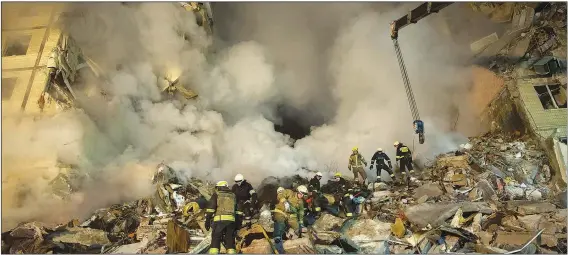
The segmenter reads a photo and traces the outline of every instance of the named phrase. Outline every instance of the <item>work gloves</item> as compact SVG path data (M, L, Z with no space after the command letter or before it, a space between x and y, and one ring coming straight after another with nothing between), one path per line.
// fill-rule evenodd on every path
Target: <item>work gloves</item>
M375 165L371 164L369 169L372 170L374 166Z
M286 212L290 212L290 206L289 202L285 202L284 206L285 204L285 210Z

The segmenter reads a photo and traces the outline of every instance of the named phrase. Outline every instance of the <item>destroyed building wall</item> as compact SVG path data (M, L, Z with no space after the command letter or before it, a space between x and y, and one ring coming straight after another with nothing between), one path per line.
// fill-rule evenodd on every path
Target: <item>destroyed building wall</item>
M7 120L11 117L23 113L27 115L36 115L41 113L37 102L45 87L48 75L46 66L49 54L57 44L61 33L53 24L65 5L57 3L2 3L2 112L3 120ZM46 103L43 114L52 114L57 111L55 105Z
M535 90L535 86L560 84L559 82L553 79L541 78L535 79L519 79L517 82L517 86L522 104L522 106L528 116L528 122L536 134L542 138L566 136L567 108L545 109L539 98L537 91Z
M568 183L567 173L567 169L566 167L568 163L568 159L567 155L568 153L568 149L566 143L561 142L558 138L553 140L554 145L553 145L556 158L558 159L560 171L560 176L564 183Z
M531 78L532 72L520 66L517 71L517 75L520 76L515 82L512 82L509 88L516 97L515 103L520 111L521 117L528 127L529 131L539 140L547 155L550 161L550 164L554 172L560 188L566 186L566 164L559 153L555 152L555 148L554 144L557 139L566 137L567 129L567 108L559 108L557 103L553 103L553 109L547 109L545 105L539 97L539 92L535 89L537 86L552 85L556 85L565 86L566 82L565 78L551 77L547 77Z

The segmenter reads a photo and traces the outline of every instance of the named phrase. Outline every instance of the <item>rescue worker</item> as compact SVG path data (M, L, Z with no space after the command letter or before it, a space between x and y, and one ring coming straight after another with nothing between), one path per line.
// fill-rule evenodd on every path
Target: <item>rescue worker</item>
M354 180L364 185L366 182L367 177L366 173L364 169L367 165L367 163L363 156L358 152L358 147L354 147L352 150L352 154L350 155L349 160L348 168L353 172L354 176ZM362 182L359 181L359 176L360 174L362 178Z
M243 174L237 174L234 179L236 183L232 187L232 191L236 196L238 208L238 213L243 213L245 220L250 220L254 213L254 208L256 207L257 199L257 194L252 185L245 180Z
M321 192L321 186L320 181L323 176L322 172L317 172L313 178L309 181L308 189L310 193L309 197L306 201L311 212L316 219L320 217L319 216L321 212L321 202L320 202L323 197L322 193Z
M310 192L320 192L321 186L320 181L323 176L324 175L320 172L317 172L313 178L309 180L308 189Z
M353 213L355 210L356 205L353 201L354 195L354 190L350 187L345 193L342 198L341 201L341 209L342 209L344 213L346 218L350 219L354 216Z
M330 180L327 184L322 187L322 192L333 195L333 204L330 205L339 207L340 210L342 206L342 202L344 196L351 187L350 183L342 177L341 173L338 172L334 174L334 178ZM334 215L338 216L339 212L337 209L328 207L327 210Z
M280 254L284 254L283 243L282 239L287 227L292 228L300 237L303 230L304 214L304 198L308 193L308 189L303 185L297 186L297 193L289 189L278 189L277 194L278 203L275 207L274 212L274 240L276 248Z
M414 170L412 164L412 153L408 147L401 143L397 141L394 142L394 146L396 149L396 161L399 162L400 172L400 173L404 175L406 174L406 176L407 182L410 178L410 175L414 173Z
M209 251L209 254L218 254L220 249L221 241L223 241L228 254L232 254L236 253L235 237L236 231L240 226L240 220L236 212L237 203L235 194L231 192L226 181L219 181L216 185L216 191L212 195L206 210L206 218L205 227L207 231L212 227L211 238L211 243Z
M371 163L370 167L371 171L373 167L376 163L377 181L377 182L381 182L381 176L382 170L383 170L387 171L390 175L391 179L394 181L395 177L392 171L392 166L391 161L387 154L383 152L383 148L378 148L376 152L374 154L371 159ZM387 164L384 164L386 160Z

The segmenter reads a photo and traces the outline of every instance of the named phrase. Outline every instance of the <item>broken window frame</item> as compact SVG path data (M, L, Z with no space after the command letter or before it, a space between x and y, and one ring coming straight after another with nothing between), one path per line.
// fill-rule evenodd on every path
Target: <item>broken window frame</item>
M13 94L13 93L18 81L18 78L16 77L8 77L6 78L2 78L2 82L1 86L2 90L1 95L2 93L2 101L6 101L10 100ZM6 92L10 91L9 92L9 93Z
M17 35L7 35L2 44L2 57L7 57L26 56L28 53L31 43L32 39L33 39L31 34L19 34ZM9 50L13 48L10 48L17 43L23 42L21 41L27 42L22 44L25 48L25 51L21 52L18 52L11 54L8 55Z
M559 91L563 88L566 92L566 85L561 84L557 83L555 84L547 84L534 86L534 89L544 110L559 109L566 109L568 100L565 101L563 105L559 105L556 97L554 92ZM538 91L543 89L541 88L546 88L546 91ZM550 103L549 107L547 107L548 103ZM566 93L564 96L566 97Z

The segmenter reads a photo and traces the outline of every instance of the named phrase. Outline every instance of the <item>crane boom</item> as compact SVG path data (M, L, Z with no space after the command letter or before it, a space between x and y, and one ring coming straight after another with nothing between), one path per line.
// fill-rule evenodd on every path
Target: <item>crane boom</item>
M419 136L419 143L424 144L424 125L420 117L418 109L410 83L398 41L398 34L399 30L406 26L417 22L433 13L437 13L440 10L452 4L452 2L426 2L411 11L406 15L392 22L391 23L391 30L390 32L401 71L403 81L408 99L411 112L414 119L413 123L415 131Z

